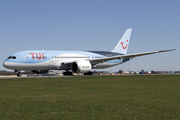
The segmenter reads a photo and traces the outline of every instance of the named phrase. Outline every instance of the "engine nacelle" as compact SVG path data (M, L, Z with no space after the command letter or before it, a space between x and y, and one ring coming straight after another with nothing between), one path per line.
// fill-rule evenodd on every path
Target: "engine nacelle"
M36 74L41 74L46 73L50 70L32 70L32 72Z
M90 71L92 67L89 61L83 60L85 61L79 61L73 62L71 68L72 72L77 73L86 73Z

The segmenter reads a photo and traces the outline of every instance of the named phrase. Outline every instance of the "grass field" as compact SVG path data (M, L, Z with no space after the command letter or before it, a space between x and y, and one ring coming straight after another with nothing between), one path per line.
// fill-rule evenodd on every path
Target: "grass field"
M19 119L28 120L41 119L45 120L56 119L56 120L60 119L64 120L71 119L75 120L84 119L93 120L132 119L145 119L143 120L152 119L180 119L180 75L136 75L134 76L100 76L78 77L68 77L46 78L31 78L9 79L0 79L0 119L12 119L10 120Z

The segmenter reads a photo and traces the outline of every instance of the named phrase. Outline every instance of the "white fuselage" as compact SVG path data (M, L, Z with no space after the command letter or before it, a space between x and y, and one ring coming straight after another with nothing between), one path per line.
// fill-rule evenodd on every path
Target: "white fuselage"
M67 64L70 63L78 61L83 61L87 60L89 61L93 59L107 57L107 56L111 56L120 55L117 53L107 52L97 51L93 52L83 51L41 51L38 50L34 51L23 51L12 54L3 64L3 66L9 69L20 70L71 70L71 64ZM122 63L126 61L115 59L117 60L112 60L107 62L97 63L91 63L92 65L92 69L101 69L111 67ZM15 57L14 59L12 58Z

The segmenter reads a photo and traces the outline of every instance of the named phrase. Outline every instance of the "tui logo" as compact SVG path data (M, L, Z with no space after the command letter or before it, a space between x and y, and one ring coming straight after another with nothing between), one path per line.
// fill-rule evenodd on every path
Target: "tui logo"
M38 53L28 53L32 55L32 59L34 60L36 57L38 60L41 60L41 57L42 59L45 59L44 54L43 53L39 53L39 56ZM34 54L36 54L34 55ZM37 55L35 56L35 55Z
M123 44L125 43L121 42L122 48L125 49L126 49L128 45L129 44L126 44L125 48ZM128 39L127 42L128 43Z

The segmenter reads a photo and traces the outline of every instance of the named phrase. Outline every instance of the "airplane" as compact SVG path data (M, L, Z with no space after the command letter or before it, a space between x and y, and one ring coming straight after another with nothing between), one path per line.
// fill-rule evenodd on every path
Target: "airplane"
M34 73L39 74L46 73L50 70L64 70L67 72L63 72L63 75L73 75L73 73L82 73L85 75L90 75L94 74L90 71L93 69L102 69L118 65L126 62L140 56L153 54L162 52L166 52L176 50L174 49L164 50L147 52L130 54L126 54L129 45L132 28L126 30L126 31L116 46L112 51L71 51L39 50L30 50L17 52L11 55L4 61L3 65L5 68L12 69L16 72L18 77L21 77L21 71L24 70L30 70Z

